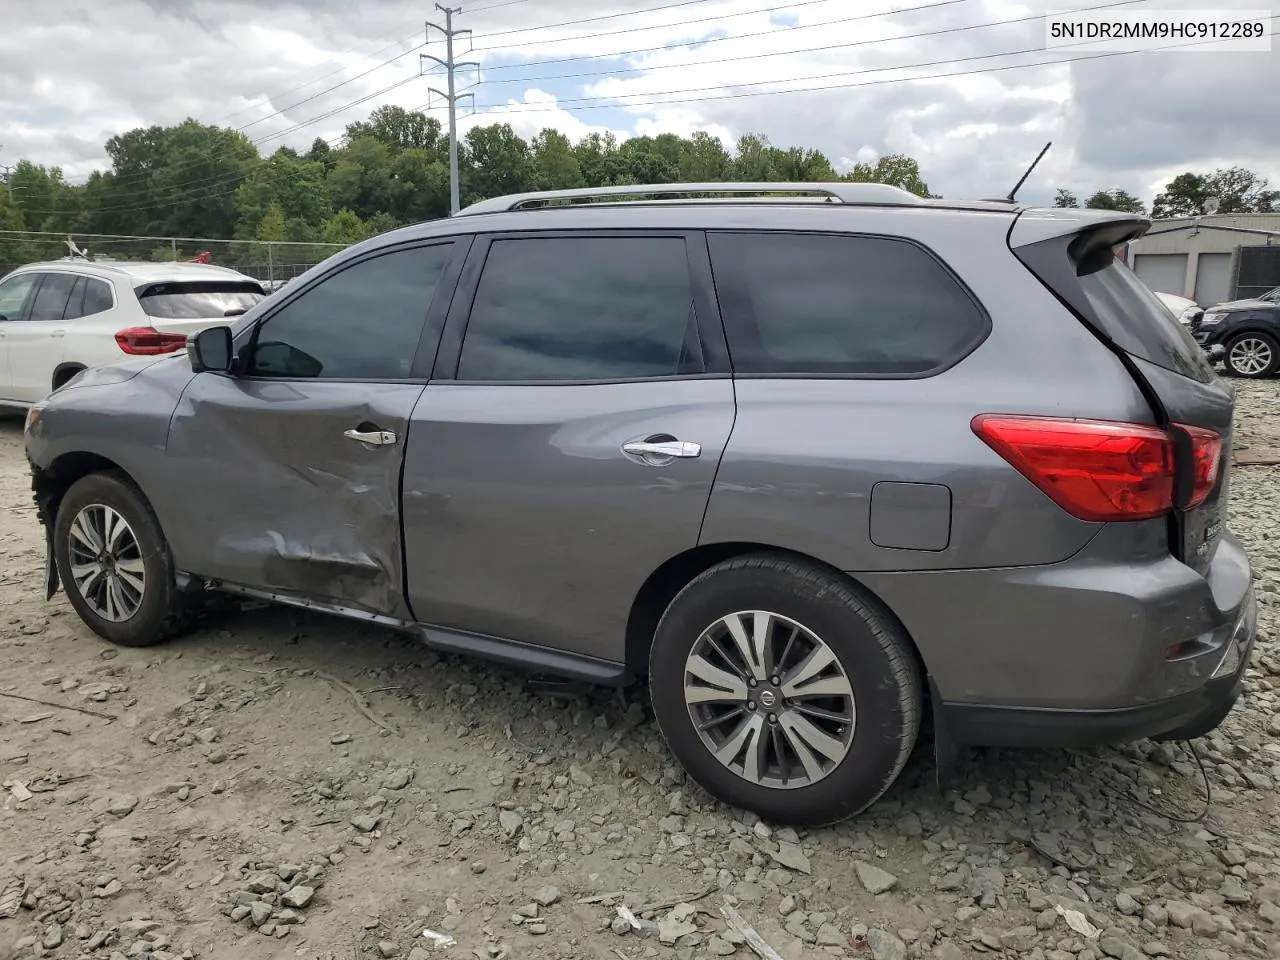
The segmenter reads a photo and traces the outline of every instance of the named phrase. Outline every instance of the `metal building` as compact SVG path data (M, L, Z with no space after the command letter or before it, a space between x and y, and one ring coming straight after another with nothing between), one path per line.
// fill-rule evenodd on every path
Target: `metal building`
M1143 281L1153 290L1190 298L1202 306L1258 295L1280 285L1280 214L1227 214L1202 216L1195 219L1156 220L1145 236L1129 244L1124 258Z

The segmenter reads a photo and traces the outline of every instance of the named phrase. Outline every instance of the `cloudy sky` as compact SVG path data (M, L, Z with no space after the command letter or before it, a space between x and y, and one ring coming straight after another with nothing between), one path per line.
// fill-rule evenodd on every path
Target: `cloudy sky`
M474 31L459 47L481 67L459 79L474 92L475 110L461 124L508 122L524 137L553 126L575 139L592 130L613 130L621 136L710 129L729 144L743 132L762 132L775 144L820 147L840 168L890 152L915 156L932 190L952 198L1004 195L1046 140L1054 145L1021 197L1046 203L1060 185L1082 192L1120 186L1147 200L1175 173L1240 163L1280 183L1280 46L1271 53L1148 52L1098 58L1093 51L1045 50L1044 12L1096 8L1132 10L1211 9L1209 0L832 0L463 0L454 26ZM41 4L0 0L0 164L23 158L61 166L72 182L105 165L104 140L131 127L178 122L187 116L242 129L266 154L283 143L304 148L317 136L336 142L345 124L385 102L446 114L428 88L445 86L440 75L419 78L419 53L445 55L439 32L423 47L423 17L444 23L442 12L411 0L41 0Z

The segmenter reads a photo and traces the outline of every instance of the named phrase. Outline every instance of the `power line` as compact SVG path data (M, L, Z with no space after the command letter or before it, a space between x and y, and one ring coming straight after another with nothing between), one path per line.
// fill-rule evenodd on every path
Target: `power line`
M1043 14L1013 19L952 27L899 36L844 42L791 50L771 51L717 59L692 61L688 63L647 65L586 72L485 80L484 83L516 83L571 79L670 69L685 69L741 61L820 52L937 36L1042 20ZM1079 9L1071 12L1077 13L1147 2L1147 0L1117 0L1113 2ZM675 49L671 47L656 47L645 50L628 51L624 54L594 55L589 58L566 58L569 60L615 58L645 52ZM755 33L713 38L707 41L690 41L688 45L707 43L717 40L733 40L775 33L779 31L764 31ZM544 63L567 62L559 60L485 67L486 72L498 69L511 69ZM866 18L856 17L807 25L814 27L827 26Z
M831 2L833 0L801 0L795 3L776 4L766 7L680 21L594 33L531 41L526 43L546 44L591 39L713 22L765 13L784 12L818 3ZM935 0L926 4L858 16L850 19L868 19L890 16L965 3L970 0ZM474 52L489 52L527 45L523 43L474 48ZM658 7L635 12L636 14L665 9ZM503 34L482 35L481 39Z
M854 83L717 95L678 99L657 100L634 103L585 103L590 100L618 100L620 96L601 97L559 101L554 105L545 107L498 105L481 109L486 116L507 113L532 113L557 111L566 103L582 103L569 111L596 109L622 109L634 107L692 103L800 93L820 92L925 80L943 79L1042 67L1142 53L1165 51L1219 41L1214 38L1189 43L1142 50L1115 51L1022 64L1015 64L920 76L888 78ZM900 66L877 68L882 71L910 68ZM662 94L633 94L630 96L649 96ZM1280 15L1272 15L1269 20L1280 20ZM1035 52L1043 52L1045 48L1033 48ZM988 56L1007 56L1012 54L987 55ZM668 91L674 93L685 91Z

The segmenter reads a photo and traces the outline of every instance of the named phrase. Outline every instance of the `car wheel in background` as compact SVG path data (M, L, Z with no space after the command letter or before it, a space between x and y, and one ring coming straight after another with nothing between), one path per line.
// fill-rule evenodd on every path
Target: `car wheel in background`
M776 822L812 825L830 823L852 816L874 803L898 777L915 744L921 723L923 684L911 642L889 612L850 582L819 567L777 555L761 554L734 559L714 566L693 580L671 603L658 626L650 657L651 696L658 723L671 749L692 777L716 798Z
M1247 332L1233 337L1226 345L1223 361L1228 372L1233 376L1251 378L1264 378L1274 375L1280 367L1280 345L1275 338L1267 334L1256 332Z
M59 505L54 532L55 559L61 584L78 615L95 633L116 644L135 647L150 646L179 634L190 624L189 609L177 589L170 552L157 519L143 495L120 474L98 473L81 478L70 487Z

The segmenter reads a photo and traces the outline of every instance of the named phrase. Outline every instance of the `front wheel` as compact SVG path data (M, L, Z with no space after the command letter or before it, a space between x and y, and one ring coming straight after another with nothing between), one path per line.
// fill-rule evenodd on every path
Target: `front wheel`
M650 657L651 696L658 723L672 751L692 777L716 798L776 822L818 826L847 818L872 805L896 780L916 743L922 712L922 681L909 639L887 611L849 582L818 567L779 556L763 554L726 561L702 573L673 600L659 624Z
M1267 334L1256 332L1247 332L1234 337L1226 344L1224 360L1227 371L1237 377L1260 379L1272 376L1280 367L1280 345L1275 338Z
M103 473L85 476L72 485L59 504L54 530L54 553L60 580L76 613L94 632L115 644L134 647L150 646L178 634L189 624L188 609L176 586L171 556L160 526L144 496L121 476Z

